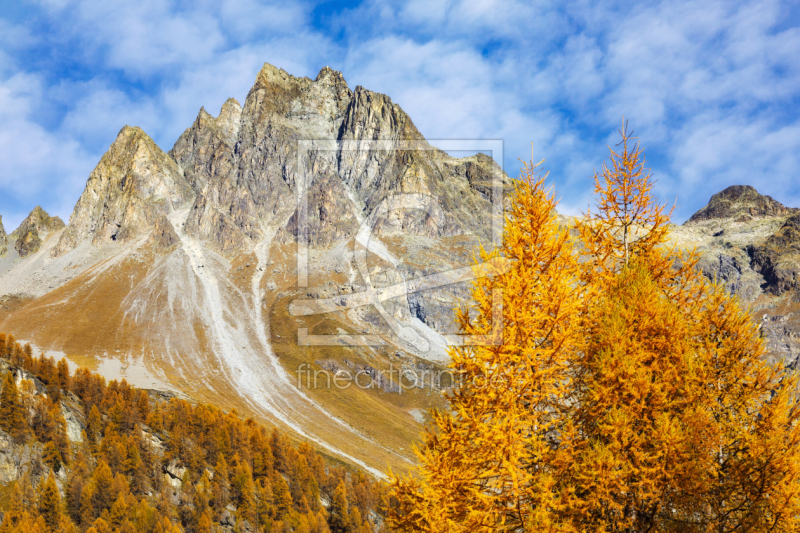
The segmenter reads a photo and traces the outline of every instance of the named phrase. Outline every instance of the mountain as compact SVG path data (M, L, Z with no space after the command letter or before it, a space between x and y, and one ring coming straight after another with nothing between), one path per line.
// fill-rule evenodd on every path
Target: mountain
M381 474L388 464L403 468L413 460L411 447L428 407L439 404L449 376L439 374L447 360L445 335L456 333L452 310L467 293L469 281L456 272L410 291L408 281L469 265L478 244L492 245L492 227L502 223L502 216L492 208L496 192L506 193L513 184L489 155L455 158L427 143L410 118L390 97L360 87L350 88L340 73L324 67L313 81L265 64L243 103L229 98L216 118L201 108L195 121L166 153L139 128L124 126L92 172L66 226L29 221L21 249L0 260L0 327L41 349L144 388L172 391L271 423L331 455ZM382 300L371 300L369 290L382 291Z
M440 406L451 377L445 371L447 342L457 342L453 309L468 296L470 265L478 245L490 246L503 217L493 206L506 202L513 183L487 154L456 158L428 143L407 114L387 96L360 87L350 88L341 74L325 66L314 79L296 77L265 63L243 103L229 98L215 117L203 108L169 151L163 150L139 128L124 126L92 172L66 226L37 208L10 237L0 230L0 314L0 327L40 349L115 379L124 378L137 387L170 391L272 424L328 454L379 475L389 465L401 470L415 460L410 448L430 407ZM794 367L800 358L797 283L800 212L746 186L733 186L713 196L708 205L672 232L680 248L697 248L703 273L723 282L753 308L773 356Z
M15 241L14 248L22 259L39 250L43 241L51 234L64 228L64 222L58 217L50 217L41 207L37 206L23 221L19 227L12 233L11 238Z
M800 208L787 208L769 196L761 195L751 186L734 185L712 196L708 204L690 217L685 225L698 225L708 221L717 220L741 222L747 222L759 219L780 217L800 213Z
M681 226L674 228L673 237L678 245L688 249L695 248L700 256L699 266L709 279L721 281L746 304L751 306L755 317L761 322L762 330L771 357L795 369L800 361L800 302L797 279L800 274L800 209L787 207L768 196L761 195L752 186L732 186L712 196L707 206L698 211Z

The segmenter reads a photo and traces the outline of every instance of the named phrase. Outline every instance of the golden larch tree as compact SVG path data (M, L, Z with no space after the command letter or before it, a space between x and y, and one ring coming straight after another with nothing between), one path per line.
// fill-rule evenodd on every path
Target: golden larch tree
M451 350L452 369L460 385L449 394L449 409L433 413L434 427L426 434L424 446L418 451L420 478L394 479L394 496L398 504L390 512L392 526L405 531L569 531L569 525L554 519L553 510L562 507L557 465L565 461L555 443L572 429L564 424L570 411L571 361L576 357L579 345L580 271L569 233L558 221L554 193L546 191L544 177L537 173L537 165L524 165L525 178L518 183L506 225L502 248L491 252L481 251L480 260L483 264L509 262L506 269L499 268L496 276L479 278L473 283L473 308L459 311L457 320L467 335L492 337L499 319L503 325L501 342L479 346L465 346ZM502 306L498 306L497 295L502 295Z
M507 271L474 282L472 311L457 315L465 334L492 334L497 311L496 293L502 291L503 340L494 346L466 346L452 350L452 369L462 380L448 397L449 409L436 413L419 454L419 476L393 480L394 507L390 513L390 524L403 531L594 531L601 532L690 531L797 531L800 514L800 432L796 377L766 363L758 328L736 298L703 278L696 267L696 254L677 251L669 242L669 214L652 196L654 181L644 167L644 156L623 122L621 150L611 150L611 163L595 176L596 210L574 222L575 241L556 220L554 195L545 193L543 180L526 164L526 178L516 190L501 250L480 255L483 262L502 257L511 262Z
M24 441L30 433L25 414L25 410L21 400L13 371L7 373L3 381L2 388L2 393L0 393L0 428L10 434L12 438L20 442Z
M569 477L576 483L570 519L577 527L602 531L794 531L798 515L800 457L796 376L765 362L763 343L748 311L722 287L708 283L697 268L695 253L680 253L669 243L668 216L651 194L654 182L644 167L644 156L623 122L620 154L611 150L612 165L595 178L598 211L578 221L576 227L587 260L582 262L585 303L583 315L586 344L576 365L574 414L580 440L570 445L575 457ZM770 451L765 447L768 442L778 447Z

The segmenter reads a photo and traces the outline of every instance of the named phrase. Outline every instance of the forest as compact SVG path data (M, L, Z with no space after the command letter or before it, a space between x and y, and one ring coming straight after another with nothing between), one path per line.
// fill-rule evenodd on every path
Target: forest
M67 361L34 354L30 345L21 346L12 335L0 334L0 366L3 375L0 402L0 445L5 441L7 454L30 461L19 466L20 476L2 489L0 504L2 515L1 533L111 532L142 533L237 531L245 532L370 533L384 530L385 487L358 471L351 470L321 456L306 442L295 445L286 434L231 412L173 397L168 399L131 386L124 380L106 382L104 378L82 367L71 374ZM65 414L69 412L80 421L81 437L70 439Z

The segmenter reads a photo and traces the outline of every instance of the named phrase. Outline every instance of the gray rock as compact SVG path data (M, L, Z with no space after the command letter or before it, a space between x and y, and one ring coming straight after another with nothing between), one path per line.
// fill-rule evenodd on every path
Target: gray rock
M194 198L193 190L175 161L166 154L139 128L125 126L89 177L84 191L74 209L66 229L51 253L54 258L64 254L83 241L89 240L96 246L113 242L125 243L151 230L169 214L171 208L176 208Z
M7 254L9 239L2 222L2 215L0 215L0 257L4 256Z
M37 206L31 212L22 222L18 228L9 236L14 242L14 247L17 251L20 257L23 258L36 252L40 249L42 244L50 234L54 233L64 228L64 222L58 217L50 217L41 207Z
M230 510L224 509L220 515L219 524L224 527L231 527L231 528L235 526L235 520Z

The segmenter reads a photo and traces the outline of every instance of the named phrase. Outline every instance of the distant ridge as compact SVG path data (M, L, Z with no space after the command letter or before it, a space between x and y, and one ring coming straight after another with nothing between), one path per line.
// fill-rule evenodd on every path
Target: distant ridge
M800 213L800 208L788 208L769 196L759 194L754 187L747 185L733 185L718 193L713 195L707 205L692 215L685 224L689 225L713 219L732 219L741 222L757 218L783 216L794 213Z

